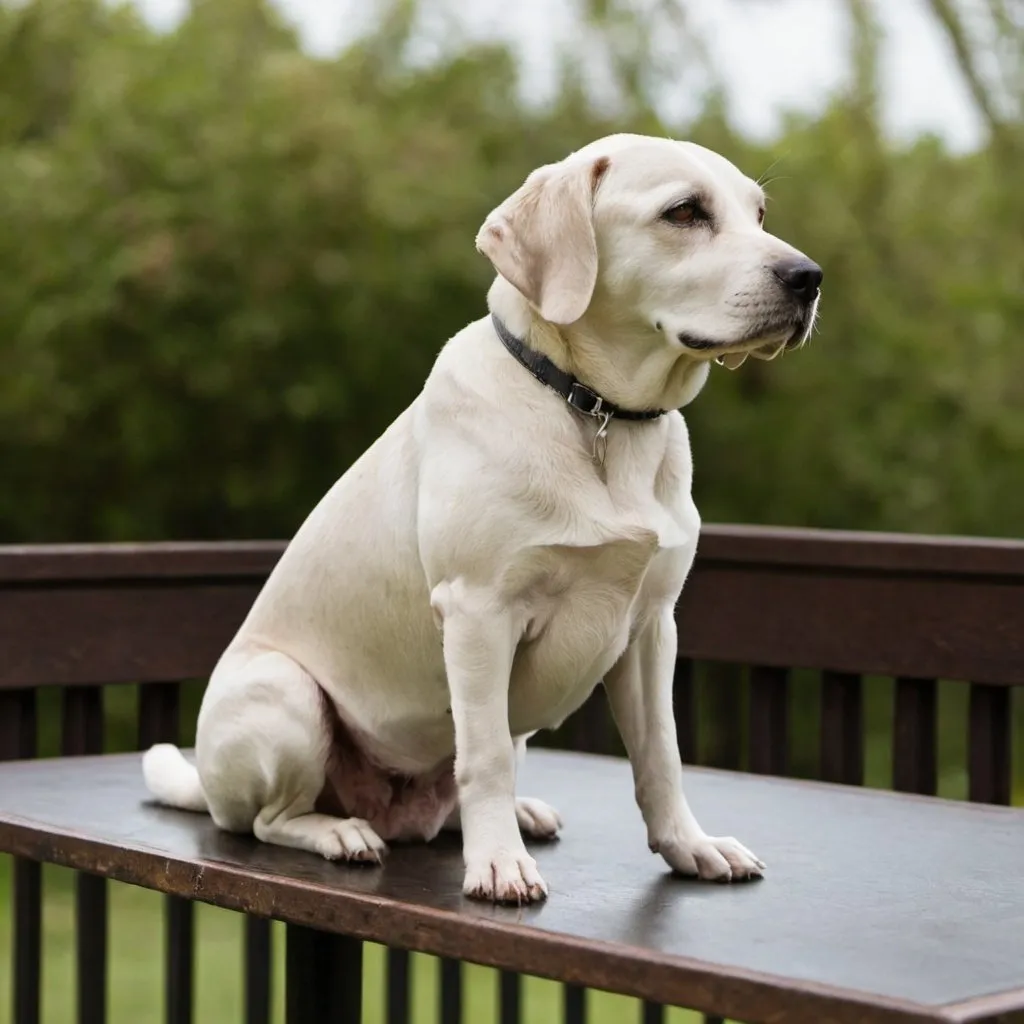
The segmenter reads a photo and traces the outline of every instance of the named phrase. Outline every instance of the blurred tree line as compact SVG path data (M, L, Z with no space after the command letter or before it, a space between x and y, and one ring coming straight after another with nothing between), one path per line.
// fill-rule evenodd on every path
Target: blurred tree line
M483 311L491 270L472 244L479 222L534 167L614 130L685 136L724 153L754 176L770 171L768 228L814 256L827 270L821 329L809 349L774 363L720 371L688 414L695 449L697 498L705 519L1019 536L1024 518L1024 140L1020 103L1024 21L1017 0L988 0L988 43L953 0L931 0L989 130L983 150L954 155L935 137L898 145L882 134L877 81L879 32L869 0L849 0L853 76L820 115L791 117L774 143L757 144L736 133L714 88L693 123L663 124L654 96L666 72L666 38L696 61L708 60L677 2L648 3L642 18L621 0L590 0L581 12L589 46L599 40L611 93L595 101L579 61L567 53L551 103L524 103L512 54L499 46L465 45L426 65L408 57L420 5L401 1L386 7L376 30L333 60L309 57L271 8L258 0L195 0L178 30L158 34L129 9L91 0L32 0L0 8L0 541L288 536L331 483L416 394L443 340Z

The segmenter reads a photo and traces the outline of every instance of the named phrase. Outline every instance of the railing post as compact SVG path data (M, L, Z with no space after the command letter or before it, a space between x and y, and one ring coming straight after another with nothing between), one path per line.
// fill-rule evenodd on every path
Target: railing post
M386 952L385 984L386 988L386 1024L409 1024L410 1016L410 963L411 955L408 950L389 947Z
M563 1024L586 1024L587 1014L587 990L583 987L566 983L562 986L563 990Z
M75 926L77 1009L77 1024L106 1024L107 990L108 909L106 880L100 876L78 873L75 878L76 897ZM103 686L94 686L65 687L62 692L61 752L63 756L98 754L103 751Z
M440 1024L461 1024L462 1018L462 963L458 960L442 957L439 961L439 1018Z
M705 754L703 761L711 767L726 769L739 769L741 765L741 739L742 723L738 710L741 706L743 690L743 671L741 666L724 662L710 662L706 664L701 699L702 725L709 726L709 734L704 742Z
M754 773L782 776L786 775L788 763L788 669L771 666L753 666L750 671L749 714L749 769Z
M165 925L164 1015L166 1024L193 1024L194 906L189 900L174 896L166 896L164 903ZM178 742L180 727L180 684L173 682L142 684L139 697L138 744L144 749L158 742Z
M896 684L893 748L893 788L898 791L932 795L937 792L937 765L936 761L937 719L936 681L929 679L898 678Z
M648 1001L644 1001L641 1006L641 1024L664 1024L666 1017L666 1012L665 1007L661 1004L655 1003Z
M288 925L286 944L286 1024L360 1024L362 997L362 944L359 940L297 925Z
M1011 803L1012 775L1012 715L1011 692L1009 687L974 683L970 688L968 760L969 776L969 797L972 801L1007 805Z
M583 705L569 717L560 731L560 746L575 751L590 753L608 753L612 745L613 723L603 685L598 685Z
M674 670L673 701L673 712L680 755L684 764L696 764L698 757L697 739L699 710L697 704L693 660L686 658L677 658Z
M12 1024L40 1024L41 937L42 876L40 863L15 856L13 860L12 969ZM33 758L36 753L37 739L36 693L33 689L0 691L0 761Z
M272 971L272 943L271 920L245 914L244 919L244 968L245 1024L270 1024L270 982Z
M499 1024L523 1024L521 1017L521 994L522 980L520 974L510 971L501 971L499 977Z
M822 691L820 749L821 776L824 781L856 785L864 784L864 734L862 681L860 675L827 671L822 674Z

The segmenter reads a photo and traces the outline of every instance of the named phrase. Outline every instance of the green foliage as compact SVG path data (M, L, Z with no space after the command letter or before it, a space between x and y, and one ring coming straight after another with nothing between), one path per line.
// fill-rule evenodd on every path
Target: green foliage
M899 149L880 137L871 90L838 98L819 119L794 119L773 146L754 145L734 133L715 99L692 125L661 125L641 95L612 115L594 107L570 69L555 100L542 110L522 104L510 54L495 47L468 48L426 70L403 63L404 3L376 35L330 62L303 55L292 33L258 0L201 0L174 34L157 35L129 11L94 0L34 0L0 10L0 519L0 541L288 535L331 482L416 394L442 342L482 312L491 270L472 244L481 219L535 167L607 132L623 129L684 135L720 150L756 176L771 167L769 228L815 257L827 270L822 327L809 349L771 364L713 373L711 385L688 413L696 453L698 499L706 519L1013 535L1024 521L1024 201L1019 180L1020 126L1012 123L985 152L957 157L929 138Z

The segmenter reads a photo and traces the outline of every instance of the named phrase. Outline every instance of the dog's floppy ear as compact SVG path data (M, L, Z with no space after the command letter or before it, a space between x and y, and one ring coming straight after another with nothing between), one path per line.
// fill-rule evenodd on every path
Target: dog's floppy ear
M556 324L570 324L582 317L590 302L597 278L598 256L593 220L593 196L610 163L605 157L596 160L546 165L532 172L523 185L488 216L477 236L476 246L491 262L496 270L538 309L545 319Z

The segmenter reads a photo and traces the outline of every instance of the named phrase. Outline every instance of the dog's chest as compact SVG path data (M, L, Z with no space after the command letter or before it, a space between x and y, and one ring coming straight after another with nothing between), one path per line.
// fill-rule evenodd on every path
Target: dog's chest
M596 545L549 545L537 556L543 564L528 600L526 633L516 653L510 680L509 711L513 735L556 726L581 705L655 610L676 599L692 562L699 522L694 511L691 525L659 508L642 518L643 525L624 522L620 537Z

